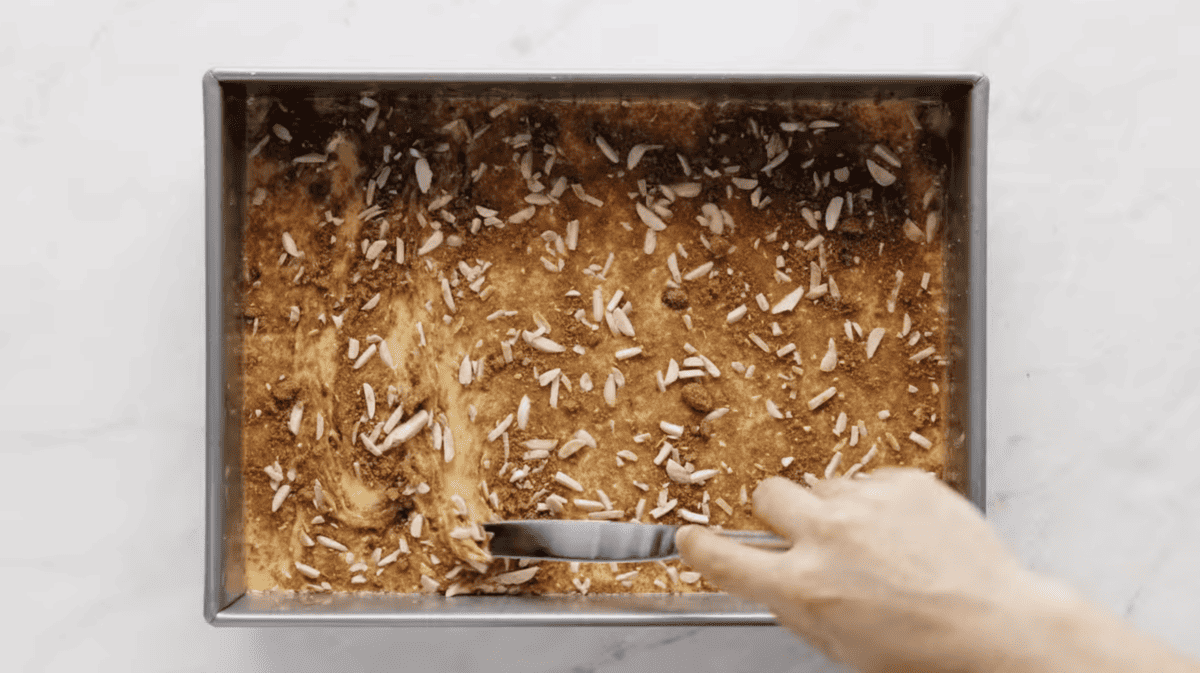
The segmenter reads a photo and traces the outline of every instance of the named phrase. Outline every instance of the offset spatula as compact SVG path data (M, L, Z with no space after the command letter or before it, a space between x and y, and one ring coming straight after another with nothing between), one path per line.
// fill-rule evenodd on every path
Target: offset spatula
M585 562L616 562L649 561L667 559L679 555L674 539L678 526L575 520L523 520L485 523L483 529L494 534L489 544L491 556L505 558L533 558ZM777 536L767 532L720 530L715 532L745 544L766 549L787 550L792 544Z

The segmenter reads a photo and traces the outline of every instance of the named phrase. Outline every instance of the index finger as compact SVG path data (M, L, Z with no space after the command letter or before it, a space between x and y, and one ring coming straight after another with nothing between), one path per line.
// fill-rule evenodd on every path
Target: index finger
M825 503L811 491L788 479L781 477L770 477L760 482L753 494L753 507L755 515L769 525L773 530L793 541L799 541L811 529L811 523L824 515L826 511Z

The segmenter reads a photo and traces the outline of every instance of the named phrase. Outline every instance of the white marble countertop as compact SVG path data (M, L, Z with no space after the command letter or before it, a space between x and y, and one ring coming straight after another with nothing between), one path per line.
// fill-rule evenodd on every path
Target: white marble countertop
M1193 655L1200 653L1200 352L1196 349L1200 230L1184 218L1185 202L1197 185L1196 154L1180 142L1194 126L1196 46L1197 5L1163 0L1079 5L1061 0L978 4L946 0L800 3L743 1L709 13L693 3L511 1L222 3L100 0L55 8L18 0L0 24L0 142L5 240L0 247L0 466L9 484L0 505L4 534L0 562L6 571L5 658L19 670L190 670L657 671L810 671L830 666L779 629L216 630L201 619L203 500L203 189L200 78L212 66L306 66L434 69L977 70L992 78L989 229L989 517L1026 563L1070 582L1102 604Z

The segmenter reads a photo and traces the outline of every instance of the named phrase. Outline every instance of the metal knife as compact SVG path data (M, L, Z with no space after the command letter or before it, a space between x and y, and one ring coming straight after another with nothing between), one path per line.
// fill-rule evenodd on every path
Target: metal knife
M678 526L602 521L572 520L520 520L487 523L483 524L484 530L493 534L489 545L491 556L503 558L530 558L585 562L618 562L666 560L679 554L674 540ZM790 542L770 533L760 531L710 530L753 547L783 551L791 547Z

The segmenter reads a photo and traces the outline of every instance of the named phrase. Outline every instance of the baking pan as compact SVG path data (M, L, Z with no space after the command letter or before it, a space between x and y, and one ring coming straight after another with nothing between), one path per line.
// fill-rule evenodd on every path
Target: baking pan
M241 413L241 351L239 278L241 274L247 102L250 96L281 94L323 96L353 93L370 87L429 96L462 95L529 99L566 97L736 99L852 99L901 97L943 102L951 111L950 157L944 217L946 254L945 282L949 303L949 448L945 480L983 510L985 499L985 287L987 78L972 73L920 74L857 73L853 74L464 74L452 73L212 70L204 75L206 256L206 517L204 615L211 624L234 626L297 625L527 626L568 625L767 625L777 623L765 607L724 594L654 595L482 596L306 594L252 595L245 593L242 552Z

